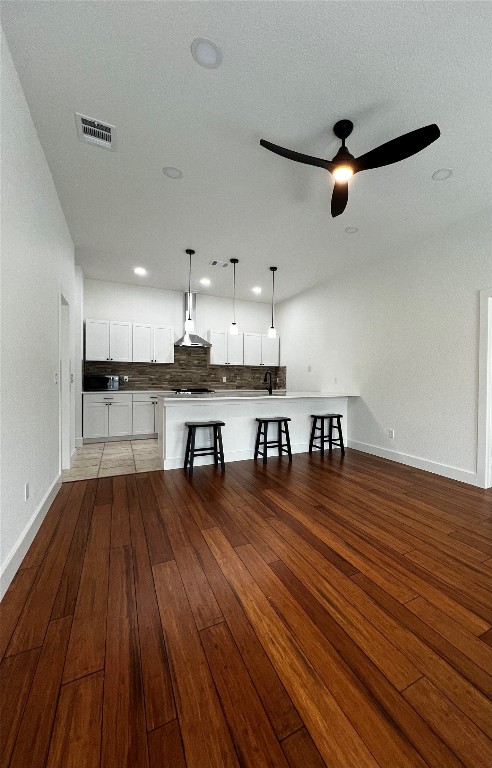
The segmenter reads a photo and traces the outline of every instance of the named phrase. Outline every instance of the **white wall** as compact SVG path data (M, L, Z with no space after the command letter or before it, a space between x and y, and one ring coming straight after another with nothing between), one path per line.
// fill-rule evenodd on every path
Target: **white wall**
M438 241L395 255L394 259L370 261L365 268L346 272L334 278L327 284L280 304L277 314L282 341L283 364L287 364L287 385L289 389L304 390L331 388L337 378L339 386L353 388L360 392L360 398L352 400L349 415L352 446L471 483L476 483L477 443L477 397L479 290L491 285L490 232L488 221L480 221L466 229L462 226ZM395 429L395 439L389 439L389 428Z
M84 295L84 317L91 319L103 319L171 325L175 327L176 339L182 335L184 322L184 294L179 292L86 279ZM196 326L198 334L204 336L209 329L217 329L228 328L232 320L232 300L201 294L197 294ZM236 301L236 320L240 331L266 333L270 324L270 308L268 304L256 302Z
M60 292L64 295L72 311L73 299L74 252L72 242L45 157L37 135L2 31L1 50L1 83L2 97L1 130L2 205L1 216L2 246L1 283L1 481L1 547L2 593L6 588L39 526L59 477L60 460L59 445L59 387L54 378L59 369L59 328ZM24 502L24 484L30 484L30 498ZM73 353L73 333L70 346Z

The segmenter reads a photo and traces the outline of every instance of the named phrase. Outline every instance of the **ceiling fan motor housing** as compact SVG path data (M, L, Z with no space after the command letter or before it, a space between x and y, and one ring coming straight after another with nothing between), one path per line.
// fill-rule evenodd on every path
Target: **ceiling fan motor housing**
M344 141L351 133L353 129L353 122L347 119L343 119L336 123L333 129L336 136Z

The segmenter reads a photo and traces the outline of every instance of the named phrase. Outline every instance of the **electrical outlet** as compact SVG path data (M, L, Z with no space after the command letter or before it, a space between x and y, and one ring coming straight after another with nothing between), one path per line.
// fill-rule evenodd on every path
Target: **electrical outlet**
M310 364L307 369L308 372L310 373L312 371L312 367Z
M29 497L30 492L29 483L27 483L25 484L24 493L25 501L27 501Z
M392 439L395 437L395 433L394 429L389 429L389 438L393 438Z
M123 376L123 380L124 382L128 382L129 381L129 377L127 376Z
M222 382L225 383L226 383L227 379L227 377L225 376L222 377Z

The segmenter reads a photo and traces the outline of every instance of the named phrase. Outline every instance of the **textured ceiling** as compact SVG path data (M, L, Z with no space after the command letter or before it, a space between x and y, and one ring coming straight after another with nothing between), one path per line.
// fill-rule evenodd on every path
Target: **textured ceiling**
M475 226L490 205L491 129L490 52L492 4L479 2L55 2L3 2L2 23L76 247L77 259L88 277L179 290L187 286L187 247L195 248L194 283L205 274L213 281L208 293L228 296L231 292L232 271L211 269L209 260L237 257L237 296L248 299L253 285L263 286L262 301L270 299L270 265L278 266L276 285L279 300L327 279L333 273L390 253L400 259L412 244L454 228ZM356 124L347 146L355 156L410 130L436 121L442 137L423 152L396 165L359 174L351 181L348 208L337 220L330 217L331 177L322 170L287 161L259 147L260 137L305 153L331 158L340 145L332 133L333 123L346 116ZM116 125L119 145L113 153L78 142L73 113L79 112ZM198 36L211 38L223 50L223 64L214 70L200 68L189 53L192 40ZM432 173L440 167L452 167L455 175L447 182L433 182ZM163 175L162 166L178 166L184 177L174 182ZM144 280L132 274L137 263L150 271ZM359 228L356 234L346 235L347 226Z

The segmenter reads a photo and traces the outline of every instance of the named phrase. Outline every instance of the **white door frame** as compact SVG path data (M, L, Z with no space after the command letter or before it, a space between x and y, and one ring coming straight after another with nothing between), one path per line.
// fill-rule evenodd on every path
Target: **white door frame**
M70 305L60 291L59 312L59 370L58 374L59 390L59 470L69 469L71 464L71 380L70 329Z
M477 474L477 483L479 487L488 488L492 486L492 471L490 459L492 448L492 289L480 290L480 322L479 355L478 409Z

